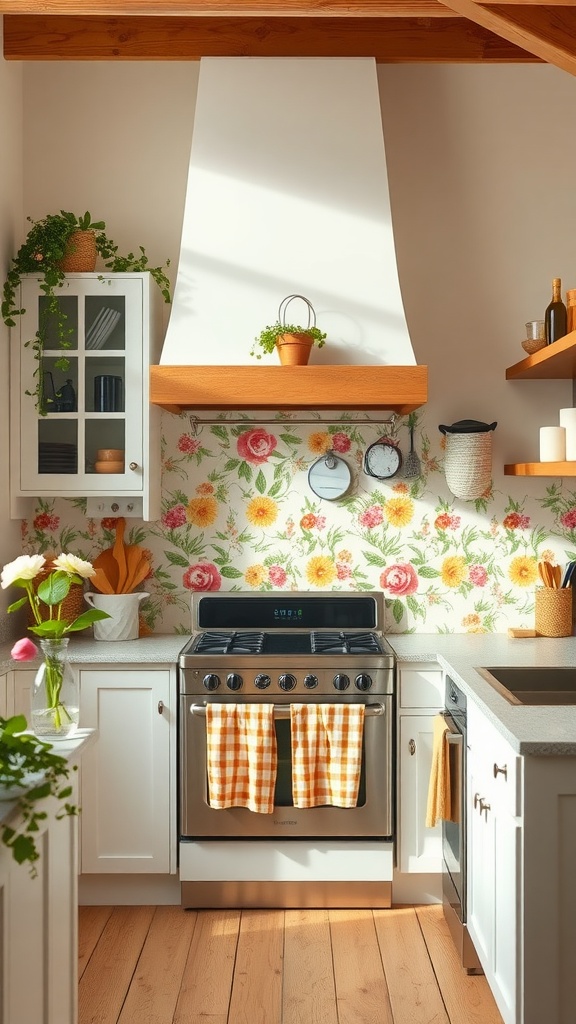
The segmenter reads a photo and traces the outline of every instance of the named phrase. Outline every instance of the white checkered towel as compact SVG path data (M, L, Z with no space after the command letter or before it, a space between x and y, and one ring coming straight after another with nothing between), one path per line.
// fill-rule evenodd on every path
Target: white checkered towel
M294 806L303 808L326 805L341 807L353 807L357 805L361 766L364 717L364 704L291 704L292 786Z
M277 770L277 748L274 721L274 708L272 704L227 704L214 702L206 705L207 762L210 806L216 809L224 809L240 806L259 813L272 813L274 806L274 793Z

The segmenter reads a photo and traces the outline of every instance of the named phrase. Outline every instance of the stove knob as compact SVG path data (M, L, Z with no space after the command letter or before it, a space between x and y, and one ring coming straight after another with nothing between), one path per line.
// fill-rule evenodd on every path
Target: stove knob
M241 689L243 684L243 679L239 674L235 673L228 673L226 684L229 689L233 691L237 691Z
M220 679L218 675L211 673L205 676L203 680L203 685L206 690L210 691L214 691L219 688L220 683Z
M263 674L258 674L255 678L254 683L255 687L261 690L263 690L269 687L271 683L271 679L269 675Z
M297 681L294 675L290 674L282 674L279 678L278 682L280 688L284 691L289 691L293 690L296 686Z
M372 679L370 675L365 673L360 673L355 680L355 685L358 690L363 691L367 691L371 688L372 684Z
M305 676L303 683L305 688L309 689L313 689L317 687L319 682L318 677L312 674L309 674Z
M333 682L334 688L339 691L343 691L349 688L350 682L348 675L339 673L334 677Z

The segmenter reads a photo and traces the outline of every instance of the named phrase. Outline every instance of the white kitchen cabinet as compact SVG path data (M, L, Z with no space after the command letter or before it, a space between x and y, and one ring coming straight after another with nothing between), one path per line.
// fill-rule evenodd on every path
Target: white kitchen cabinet
M398 667L398 838L399 847L398 864L401 873L440 873L442 860L442 833L440 822L433 828L427 828L425 824L429 782L432 758L433 718L444 705L443 672L437 664L400 663Z
M36 671L29 669L19 669L16 671L11 671L7 677L7 707L9 715L23 714L26 718L29 724L31 720L31 697Z
M41 279L31 274L22 281L20 303L25 310L11 334L11 477L12 517L18 518L27 511L23 498L52 497L87 498L89 515L123 514L148 520L160 518L160 478L159 411L149 403L149 366L159 355L162 296L150 274L68 274L57 295L70 331L70 348L60 349L56 333L49 323L43 329L46 339L40 367L32 344L46 310L47 299L40 287ZM97 456L99 449L114 449L121 453L118 471L107 472ZM43 416L37 408L37 381L40 385ZM59 367L63 356L70 362L67 370Z
M468 760L468 929L505 1024L517 1024L521 1020L522 956L522 822L521 790L522 760L470 701L468 704L467 728L469 749Z
M6 718L8 714L7 688L8 684L8 674L3 672L0 676L0 717Z
M175 740L176 668L111 667L96 669L80 668L81 726L98 729L98 742L86 753L82 767L81 792L82 819L81 836L81 873L169 873L175 871L176 857Z

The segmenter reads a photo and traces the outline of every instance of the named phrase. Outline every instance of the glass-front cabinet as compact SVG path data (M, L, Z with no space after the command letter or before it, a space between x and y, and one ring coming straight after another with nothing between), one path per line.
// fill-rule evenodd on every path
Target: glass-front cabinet
M41 290L41 279L31 275L22 282L21 307L25 310L12 334L12 491L15 497L87 497L89 514L125 514L147 519L159 518L160 459L158 411L149 404L149 364L159 360L161 294L150 274L69 274L57 292L57 309ZM39 329L43 342L40 356L34 343ZM13 516L23 511L13 501Z

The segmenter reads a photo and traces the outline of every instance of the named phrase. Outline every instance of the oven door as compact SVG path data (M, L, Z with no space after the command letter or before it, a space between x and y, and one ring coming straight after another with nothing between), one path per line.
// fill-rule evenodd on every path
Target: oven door
M278 705L275 701L275 723L278 752L278 767L273 814L257 814L245 808L214 809L210 806L208 796L205 704L198 698L183 694L180 698L180 834L182 839L241 837L391 837L393 832L392 725L392 696L385 696L366 703L361 777L357 807L351 808L327 806L302 809L293 807L289 703Z
M465 922L466 878L465 796L464 792L465 778L465 735L459 730L451 715L445 714L448 729L448 742L451 797L451 806L456 809L455 821L442 821L443 868L445 876L443 888L445 895L449 894L449 902L460 921Z

